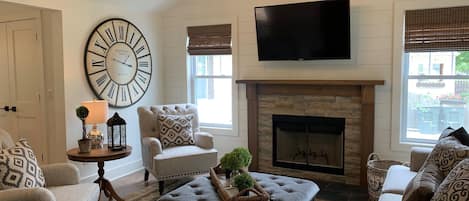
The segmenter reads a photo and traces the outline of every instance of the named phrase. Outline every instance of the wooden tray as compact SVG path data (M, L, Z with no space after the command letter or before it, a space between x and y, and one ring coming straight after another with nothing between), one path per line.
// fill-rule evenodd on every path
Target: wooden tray
M226 187L225 171L219 165L214 168L210 168L210 179L212 183L215 187L218 194L222 201L269 201L270 197L268 193L259 185L255 181L254 187L246 189L240 192L238 190L236 187ZM248 196L241 196L247 192L250 192ZM240 170L241 173L245 173L245 170Z

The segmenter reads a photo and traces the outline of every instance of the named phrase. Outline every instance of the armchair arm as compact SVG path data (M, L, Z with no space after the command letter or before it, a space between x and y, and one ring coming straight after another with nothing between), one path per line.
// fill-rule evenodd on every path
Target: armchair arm
M412 147L411 151L410 164L410 170L415 172L419 171L419 170L423 164L426 160L428 156L432 151L432 148L420 147Z
M213 136L210 133L206 132L196 132L194 133L195 139L195 144L200 147L207 149L212 149L214 146L213 140Z
M0 193L0 197L2 201L56 201L55 197L52 192L44 188L16 188L14 189L1 190Z
M158 138L152 137L143 137L142 140L142 156L143 166L148 170L152 170L153 168L153 157L163 152L162 146L160 141Z
M43 172L47 187L54 186L70 185L79 184L80 180L79 169L74 165L70 163L57 163L55 164L45 165L41 167L41 168Z

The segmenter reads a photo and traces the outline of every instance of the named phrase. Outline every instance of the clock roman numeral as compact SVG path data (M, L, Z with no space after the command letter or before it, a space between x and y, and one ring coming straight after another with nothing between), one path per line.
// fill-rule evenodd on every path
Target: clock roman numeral
M139 92L137 88L136 89L135 85L132 85L132 87L134 91L135 94L139 94Z
M135 32L133 32L130 39L129 44L132 44L132 42L134 38Z
M115 42L115 39L110 29L111 28L107 28L105 31L107 36L112 43Z
M95 46L101 48L105 53L107 50L107 48L100 44L98 40L96 40L94 44Z
M149 66L149 62L147 61L141 61L137 62L140 63L138 65L139 67L148 68Z
M114 90L115 92L116 85L113 83L111 86L110 90L108 91L107 96L112 99L114 95Z
M92 60L92 66L95 67L104 67L104 60L98 61Z
M99 87L100 87L104 84L107 79L108 75L106 73L102 75L97 79L96 78L96 82L98 86Z
M118 28L119 36L119 40L124 40L124 27L123 26L119 26Z
M125 88L121 88L121 100L122 102L126 102L127 100L127 94L125 90Z
M145 51L145 47L143 44L140 48L135 51L136 53L137 54L141 54L139 53L143 51L144 49Z
M138 73L137 76L138 79L144 83L146 83L147 79L147 78L140 73Z

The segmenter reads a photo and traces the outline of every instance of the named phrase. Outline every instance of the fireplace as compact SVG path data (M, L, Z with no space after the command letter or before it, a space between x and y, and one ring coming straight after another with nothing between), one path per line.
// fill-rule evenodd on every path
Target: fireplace
M273 154L272 164L273 166L327 173L339 175L344 175L344 144L345 118L318 117L310 116L278 115L272 115L273 149L272 156Z

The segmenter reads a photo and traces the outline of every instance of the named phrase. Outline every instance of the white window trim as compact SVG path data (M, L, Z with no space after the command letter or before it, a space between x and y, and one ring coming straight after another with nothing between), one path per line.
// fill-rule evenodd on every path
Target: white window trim
M184 27L195 26L215 25L224 24L231 24L232 56L232 128L214 127L208 127L200 126L201 131L208 132L214 135L230 136L237 137L239 136L239 115L238 90L238 86L235 82L239 75L238 65L239 61L238 44L238 19L236 16L225 18L220 18L218 15L213 17L209 17L202 19L190 19L185 22ZM191 74L191 67L189 61L190 55L186 52L186 65L187 94L187 101L192 102L193 95L191 94L193 90L192 89L193 86ZM187 31L185 31L185 36L187 39Z
M405 120L403 104L406 101L407 97L404 93L403 87L406 87L404 81L405 72L403 72L404 58L404 18L406 9L407 10L440 8L462 6L469 6L469 2L466 0L448 0L444 1L430 0L397 0L394 5L394 14L393 37L393 62L392 95L392 106L391 135L391 150L396 151L409 151L412 146L420 146L433 147L434 143L401 142L401 132L403 131L401 121Z

